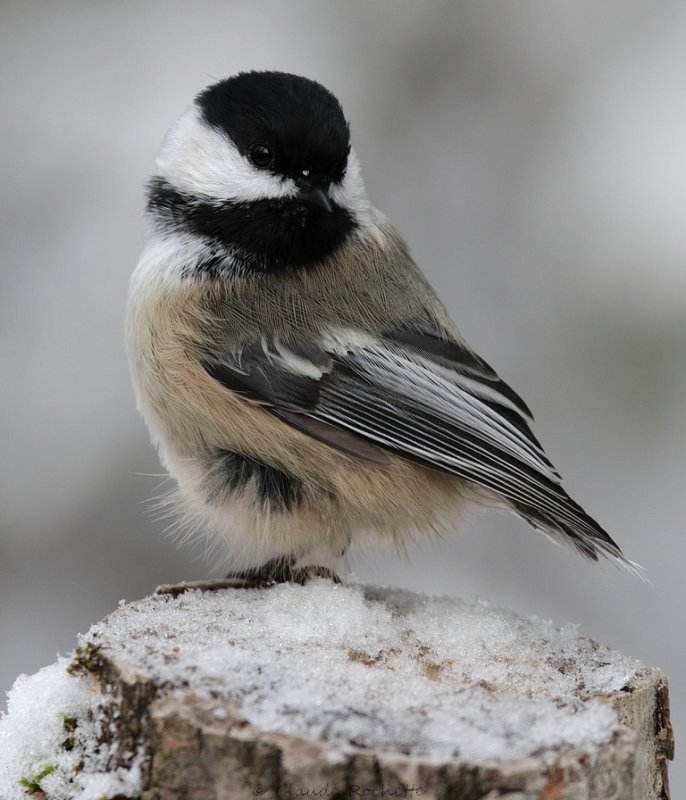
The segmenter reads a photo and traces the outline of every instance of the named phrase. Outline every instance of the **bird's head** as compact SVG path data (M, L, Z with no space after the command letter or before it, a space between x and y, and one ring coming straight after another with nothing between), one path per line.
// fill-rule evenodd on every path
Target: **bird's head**
M349 127L338 100L320 84L306 78L279 72L246 72L211 85L198 95L192 106L173 124L156 161L157 173L150 186L148 208L158 225L207 239L210 244L224 247L243 263L262 273L314 265L338 248L349 235L368 222L372 212L360 174L356 156L351 149Z

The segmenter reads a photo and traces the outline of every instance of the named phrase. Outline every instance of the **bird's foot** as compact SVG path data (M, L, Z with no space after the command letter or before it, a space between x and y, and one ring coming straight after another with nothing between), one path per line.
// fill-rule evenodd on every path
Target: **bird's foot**
M261 587L268 587L280 583L289 582L295 559L279 558L273 558L260 567L252 568L243 571L227 574L226 580L238 583L243 582L246 588Z
M313 565L309 565L304 567L292 568L289 582L305 585L310 581L316 578L322 578L327 579L335 583L341 583L341 580L335 571L327 567Z
M230 589L268 588L283 583L292 583L303 585L316 578L324 578L336 583L341 583L340 577L331 569L323 566L310 565L302 567L296 567L294 558L288 559L278 558L271 560L259 568L253 568L240 572L230 573L223 579L187 582L176 584L169 584L160 586L156 589L156 593L176 597L188 591L195 590L206 592Z
M201 581L190 581L177 584L165 584L160 586L155 590L155 594L160 595L168 595L175 598L189 591L195 590L204 592L215 591L232 588L259 588L266 585L257 581L231 577L232 578Z
M247 589L254 586L265 587L271 586L281 583L293 583L304 585L313 579L319 577L328 579L336 583L341 583L340 579L334 571L326 567L312 565L297 567L295 558L274 558L261 567L237 573L231 573L225 577L227 581L244 582Z

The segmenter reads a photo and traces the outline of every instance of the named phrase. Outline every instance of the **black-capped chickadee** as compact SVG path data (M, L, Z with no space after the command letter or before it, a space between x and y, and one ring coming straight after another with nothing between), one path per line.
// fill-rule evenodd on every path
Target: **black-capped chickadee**
M310 79L278 72L246 72L207 87L170 129L156 162L157 171L147 190L150 238L132 277L127 320L128 349L138 403L167 470L176 479L184 520L224 542L235 575L263 581L298 579L333 568L352 543L380 535L402 546L414 533L442 530L465 503L511 510L540 531L592 559L601 554L635 570L609 535L566 494L556 471L531 430L528 405L463 340L396 229L368 200L342 108L332 93Z

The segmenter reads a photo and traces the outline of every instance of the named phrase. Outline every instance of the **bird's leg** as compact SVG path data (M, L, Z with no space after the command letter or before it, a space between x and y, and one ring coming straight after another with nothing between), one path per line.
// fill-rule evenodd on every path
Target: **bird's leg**
M169 595L176 597L190 590L209 591L215 591L227 589L269 588L281 583L293 583L304 585L313 579L319 577L328 579L335 583L341 583L340 579L334 571L326 567L311 565L300 567L295 566L296 561L295 557L285 558L274 558L261 566L239 572L229 573L224 579L189 582L159 586L155 593Z
M280 558L271 560L262 566L228 574L224 579L201 581L186 582L178 584L163 585L157 588L156 594L164 594L176 597L190 590L209 591L217 591L227 589L267 588L283 582L290 580L290 569L294 562L294 558L289 561Z
M227 581L245 582L249 586L253 585L266 587L279 583L289 582L291 579L291 571L295 563L295 558L291 557L279 557L270 560L260 567L252 568L240 572L230 573L225 577Z
M245 581L249 585L271 586L280 583L296 583L304 586L311 579L319 577L329 579L336 583L340 583L340 579L334 571L326 567L311 565L300 567L296 567L296 561L295 557L281 558L272 559L261 567L238 573L231 573L226 576L227 580Z
M330 580L334 583L341 583L341 580L335 571L327 567L312 565L301 567L294 567L291 569L289 582L305 585L311 580L315 578L324 578Z

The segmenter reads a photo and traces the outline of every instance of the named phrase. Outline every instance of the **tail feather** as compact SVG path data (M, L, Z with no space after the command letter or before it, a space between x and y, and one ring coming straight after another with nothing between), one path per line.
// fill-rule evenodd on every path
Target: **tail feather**
M586 558L597 562L601 555L643 580L647 581L644 568L626 558L619 547L606 531L558 486L561 512L559 516L522 503L513 503L515 513L554 542L573 549Z

